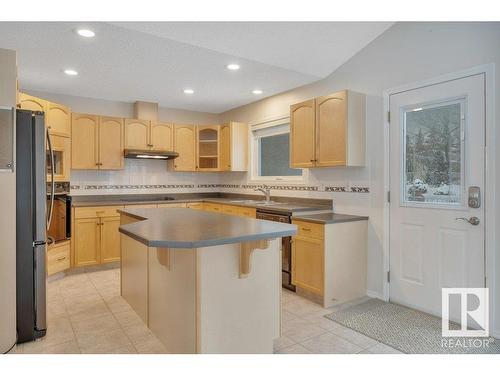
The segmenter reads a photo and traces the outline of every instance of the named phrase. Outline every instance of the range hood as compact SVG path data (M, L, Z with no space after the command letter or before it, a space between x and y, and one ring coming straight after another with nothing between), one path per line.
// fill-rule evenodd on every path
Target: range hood
M124 149L124 157L131 159L147 159L166 160L173 159L179 156L178 152L168 151L158 151L148 150L128 149Z

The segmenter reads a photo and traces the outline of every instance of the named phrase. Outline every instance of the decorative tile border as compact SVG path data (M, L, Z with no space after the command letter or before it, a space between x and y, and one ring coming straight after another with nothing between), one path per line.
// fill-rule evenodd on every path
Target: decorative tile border
M84 184L80 185L71 185L71 190L112 190L135 189L190 189L211 188L216 189L220 188L239 189L243 189L268 188L272 190L291 191L298 191L348 193L369 193L369 187L363 187L355 186L351 187L341 186L324 186L324 188L317 186L289 185L278 185L256 184L196 184L170 184L148 185L88 185Z

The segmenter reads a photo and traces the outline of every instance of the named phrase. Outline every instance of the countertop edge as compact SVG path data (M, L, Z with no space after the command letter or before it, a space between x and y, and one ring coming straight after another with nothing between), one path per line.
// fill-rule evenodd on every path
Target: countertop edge
M297 220L301 221L327 225L328 224L336 224L343 223L360 221L369 220L369 216L360 216L348 218L343 218L330 220L326 220L317 218L318 219L307 217L302 217L299 215L292 217L292 220Z

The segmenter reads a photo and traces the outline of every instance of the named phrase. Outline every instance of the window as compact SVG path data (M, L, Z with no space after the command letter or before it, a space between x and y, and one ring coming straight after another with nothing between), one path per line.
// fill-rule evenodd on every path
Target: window
M303 169L290 169L289 131L289 118L284 118L278 120L254 126L252 130L253 143L252 152L252 180L267 181L303 181Z
M432 204L457 206L462 204L462 193L464 189L463 141L464 127L464 114L465 100L455 100L423 106L414 106L403 111L403 125L402 140L404 145L403 152L402 174L403 200L406 205Z

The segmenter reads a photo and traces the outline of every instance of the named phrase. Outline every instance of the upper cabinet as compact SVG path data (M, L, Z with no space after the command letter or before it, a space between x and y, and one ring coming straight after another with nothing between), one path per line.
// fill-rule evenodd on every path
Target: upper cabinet
M163 151L172 151L174 147L174 130L173 132L174 125L170 123L155 122L151 122L150 127L150 138L149 142L152 150Z
M219 136L220 126L216 125L210 126L197 126L197 158L196 169L200 171L217 171L219 168L219 151L220 141Z
M124 120L121 118L107 117L99 116L98 139L98 157L99 169L111 170L124 168L124 159L123 155L124 147Z
M290 115L290 143L291 168L329 167L342 166L365 166L365 115L366 111L365 106L366 99L364 94L345 90L340 92L310 100L291 106Z
M48 102L46 114L46 125L50 133L51 134L66 137L70 137L71 133L71 112L69 108L59 104Z
M116 118L74 113L72 117L72 132L73 136L72 153L72 169L104 169L108 170L119 169L123 169L124 165L123 159L124 139L124 121L120 118Z
M196 126L190 125L182 125L176 124L174 127L174 151L178 152L179 156L174 161L174 171L196 171Z
M315 134L316 130L315 119L315 100L313 99L298 104L292 105L290 111L290 162L292 168L304 168L313 167L316 159L315 152Z
M47 101L36 97L31 96L27 94L20 92L19 91L18 100L19 100L18 107L22 109L34 111L40 111L45 112L46 110L47 105Z
M246 124L238 122L231 122L226 124L221 125L219 135L220 140L219 155L219 171L248 171L248 128Z
M93 115L72 113L72 132L73 136L72 153L72 169L98 169L98 116Z
M133 119L125 119L125 148L145 150L150 148L150 121Z
M68 107L42 99L23 93L19 93L19 101L18 106L19 108L33 111L41 111L45 112L45 124L50 133L57 136L70 137L71 135L71 112Z
M173 124L169 123L157 122L144 120L126 119L125 122L125 148L144 150L167 151L173 151Z

